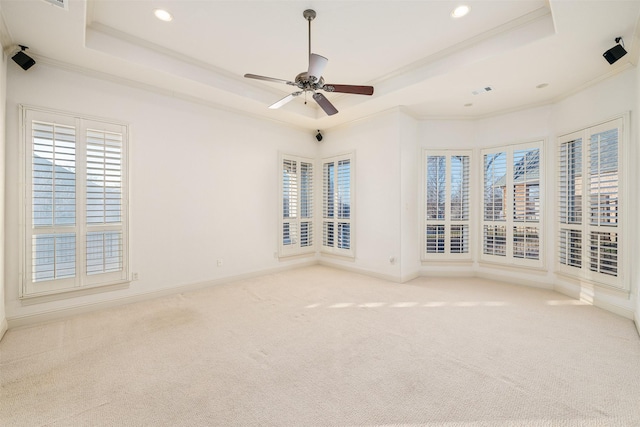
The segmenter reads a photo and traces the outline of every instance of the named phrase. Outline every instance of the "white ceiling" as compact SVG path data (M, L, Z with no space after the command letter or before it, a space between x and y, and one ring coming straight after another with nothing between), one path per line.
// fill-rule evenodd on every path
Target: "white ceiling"
M636 64L640 49L638 26L640 0L571 0L349 1L323 0L293 1L141 0L68 0L66 10L39 0L0 0L0 6L6 26L4 38L30 47L28 53L40 63L47 63L158 90L169 94L308 128L326 128L400 106L415 117L474 118L550 102ZM266 107L293 90L291 86L242 78L245 72L289 80L307 68L308 24L301 13L310 7L318 13L312 24L312 51L330 59L323 76L328 83L376 86L374 96L325 94L340 112L328 118L310 98L306 105L302 96L276 111ZM602 57L602 53L613 46L616 36L622 36L629 54L611 66ZM454 20L449 13L462 2L472 7L468 16ZM167 24L152 16L155 8L167 8L175 18ZM472 91L489 85L493 91L475 96ZM544 82L549 85L541 90L535 87Z

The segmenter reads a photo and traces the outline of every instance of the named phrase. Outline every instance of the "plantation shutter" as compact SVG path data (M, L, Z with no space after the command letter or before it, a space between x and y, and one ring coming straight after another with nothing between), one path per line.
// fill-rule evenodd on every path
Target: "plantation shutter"
M469 178L470 154L463 154L433 151L426 151L424 156L425 162L425 181L424 229L422 259L469 258Z
M540 248L540 179L540 148L525 148L513 150L513 179L512 183L513 201L513 257L523 259L539 260Z
M483 242L482 259L497 262L538 267L542 266L541 248L542 224L541 205L542 179L542 141L504 147L496 150L483 150L484 211L483 218Z
M86 239L86 270L88 275L92 275L122 271L123 265L122 192L122 160L123 137L121 133L109 132L88 128L86 132L86 197L85 201L87 232Z
M21 295L26 296L51 293L82 287L118 283L127 280L126 263L126 225L124 205L124 146L126 138L125 126L84 119L61 113L54 113L21 107L21 121L25 138L25 218L23 277Z
M281 198L282 202L281 219L281 232L279 248L279 256L288 256L312 251L314 243L313 234L313 194L314 190L313 175L313 164L312 160L288 155L281 155Z
M560 223L559 232L559 262L564 265L580 269L582 265L582 197L584 190L584 184L582 170L582 137L576 135L559 144L558 165L558 218Z
M559 232L557 259L561 272L617 287L626 287L622 273L621 258L621 188L620 184L622 175L620 141L622 133L622 119L618 119L571 134L559 138L558 146L559 204L558 208Z
M505 211L505 204L507 172L507 161L506 152L499 152L484 155L484 203L483 243L483 253L488 255L499 256L507 256L506 247L507 239L506 232L507 228L504 224L506 220Z
M31 150L31 172L30 176L31 188L31 247L30 278L32 283L40 283L57 280L56 286L46 286L47 290L54 288L61 289L74 286L76 274L76 241L77 237L76 216L76 133L75 124L72 120L69 125L52 122L31 120L31 137L29 142Z
M305 248L312 247L314 242L313 235L313 193L314 195L313 164L310 162L300 162L301 169L300 174L301 178L300 195L301 206L300 215L301 220L300 225L300 244L301 248Z
M591 271L616 277L618 275L618 210L619 206L618 199L619 192L618 181L619 172L618 163L618 128L612 128L590 134L590 187L589 204L590 222L589 226L590 232L590 261L589 265Z
M353 256L352 233L352 210L353 206L352 189L352 160L349 155L323 160L323 220L322 224L323 230L322 251L349 256Z

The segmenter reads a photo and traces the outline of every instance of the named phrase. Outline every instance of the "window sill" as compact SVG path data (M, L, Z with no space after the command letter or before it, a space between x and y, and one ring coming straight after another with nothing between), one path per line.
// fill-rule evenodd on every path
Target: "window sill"
M47 293L41 293L29 295L24 295L20 297L21 305L26 306L62 300L83 296L125 289L129 288L130 281L123 281L117 283L80 288L76 288L65 290L55 291Z
M478 263L479 267L484 267L504 270L508 271L525 270L532 273L545 274L548 272L547 268L542 263L539 265L529 265L522 263L514 263L500 262L497 260L493 260L481 259Z

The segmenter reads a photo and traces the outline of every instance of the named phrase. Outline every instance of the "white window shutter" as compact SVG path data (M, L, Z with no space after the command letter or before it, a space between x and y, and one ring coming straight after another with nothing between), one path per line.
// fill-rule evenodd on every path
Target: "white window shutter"
M280 217L281 217L279 252L281 257L313 252L314 248L314 229L313 225L314 219L313 199L314 187L314 169L312 160L290 155L280 155L281 177L280 181L281 207Z
M322 250L329 253L352 257L354 253L352 234L353 230L353 157L349 154L328 159L324 159L322 163L323 178L322 189L323 198L322 221Z
M25 137L26 188L29 195L25 201L25 252L23 283L21 289L22 296L47 294L97 285L119 283L127 280L126 261L126 217L124 209L124 146L126 137L125 126L81 118L68 114L21 107L21 119Z
M542 142L532 142L483 151L483 162L484 204L483 208L482 233L483 242L481 258L495 262L536 267L543 267L542 250L542 193L543 189Z
M557 211L559 226L559 235L557 253L558 270L565 274L618 288L625 288L627 285L622 274L621 240L623 239L621 215L622 196L621 187L621 179L626 172L621 168L622 162L621 144L623 119L618 119L570 134L558 138L558 185L559 201Z
M423 157L424 161L424 193L423 236L423 246L421 258L426 261L431 260L456 259L470 259L470 246L469 238L470 234L469 211L470 162L471 156L470 152L461 152L430 150L425 150Z

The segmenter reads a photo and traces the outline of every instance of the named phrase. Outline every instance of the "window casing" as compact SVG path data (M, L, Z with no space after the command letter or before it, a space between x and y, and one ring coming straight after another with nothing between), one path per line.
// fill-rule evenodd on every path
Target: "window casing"
M21 107L21 129L23 138L24 182L24 212L21 267L22 284L20 295L25 297L57 293L125 282L128 278L127 185L126 174L127 126L32 108Z
M564 274L619 288L625 288L623 254L624 233L623 228L623 215L624 197L623 186L625 174L623 149L624 145L623 119L621 118L557 138L558 139L557 184L557 270Z
M482 249L481 260L534 267L543 267L542 240L542 205L544 185L542 141L484 150L482 152L483 177Z
M281 257L314 252L314 167L313 160L295 156L283 154L280 158L281 174L280 186L281 200L281 215L279 253Z
M323 205L322 218L322 252L352 257L354 256L353 233L354 228L353 215L353 199L353 154L347 154L322 160L322 171L323 175L322 196Z
M424 202L423 207L422 260L470 259L470 195L469 191L471 155L468 151L458 152L425 150L423 157L424 162L423 167L424 173L423 188Z

